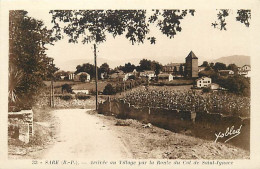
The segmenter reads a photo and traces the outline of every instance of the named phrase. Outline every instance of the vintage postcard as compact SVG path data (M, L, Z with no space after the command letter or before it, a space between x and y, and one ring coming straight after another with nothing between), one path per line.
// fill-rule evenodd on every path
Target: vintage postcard
M3 0L0 5L1 37L1 121L0 168L155 168L259 168L259 134L257 125L259 120L258 90L259 36L260 17L259 13L260 1L215 1L209 2L205 0L179 2L175 1L115 1L7 1Z

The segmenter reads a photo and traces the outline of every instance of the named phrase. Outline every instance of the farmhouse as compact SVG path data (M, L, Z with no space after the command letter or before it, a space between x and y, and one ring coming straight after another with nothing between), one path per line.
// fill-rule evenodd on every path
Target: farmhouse
M207 87L211 85L211 78L207 77L202 77L196 80L196 84L198 88L202 88Z
M198 72L204 71L206 68L205 66L199 66L198 68Z
M251 75L251 69L250 65L245 65L243 66L238 68L238 74L246 77L250 77Z
M75 76L74 72L69 72L68 74L69 80L74 80Z
M234 71L230 70L219 70L218 73L219 71L219 75L224 76L229 76L234 75Z
M88 91L87 87L83 86L79 86L76 85L72 86L72 92L74 92L76 94L80 93L89 94L89 89Z
M90 75L88 73L84 72L81 72L77 74L74 76L74 81L81 81L81 78L84 77L85 78L85 82L89 82L90 80Z
M178 72L180 71L180 67L183 66L183 71L184 69L184 67L185 63L170 63L164 66L163 67L163 72L169 73L173 73Z
M173 79L173 75L171 74L161 73L163 74L159 74L158 76L158 80L161 81L172 81Z
M220 86L219 85L215 83L211 83L210 86L210 87L212 90L216 90L220 89Z
M140 72L140 77L148 77L149 81L150 80L155 77L155 72L150 70L146 70L142 72Z
M128 80L130 74L128 74L130 73L126 74L122 71L119 71L110 75L110 79L114 81L124 81Z

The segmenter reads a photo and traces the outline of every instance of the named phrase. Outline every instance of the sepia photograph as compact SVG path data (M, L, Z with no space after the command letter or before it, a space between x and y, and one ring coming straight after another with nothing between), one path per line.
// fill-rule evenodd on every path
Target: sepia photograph
M8 160L31 160L31 164L35 166L66 164L95 166L115 163L123 167L148 165L147 160L155 160L157 166L169 164L173 165L181 160L202 160L205 166L222 166L232 167L233 160L252 160L251 105L252 86L251 80L254 70L252 64L252 24L256 18L251 17L253 10L249 8L175 8L171 4L170 8L100 8L88 9L83 6L79 9L71 8L44 8L12 9L8 10L8 85L7 149Z

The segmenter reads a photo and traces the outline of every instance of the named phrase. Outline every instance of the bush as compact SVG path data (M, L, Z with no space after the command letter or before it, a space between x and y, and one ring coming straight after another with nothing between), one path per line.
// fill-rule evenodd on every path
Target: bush
M116 91L113 86L109 83L109 84L106 85L103 91L103 94L106 95L112 95L116 93Z
M222 87L229 90L231 92L240 95L246 96L250 96L250 79L239 75L235 76L226 78L219 78L218 80L218 84Z
M60 97L60 98L67 101L72 99L73 98L71 94L66 94L61 96Z
M209 87L205 88L202 89L203 93L207 93L211 92L211 88L207 88Z
M67 84L63 84L62 87L62 94L64 91L68 93L72 93L72 90L71 85Z
M89 99L90 97L90 96L84 93L80 93L76 94L76 99L83 100Z

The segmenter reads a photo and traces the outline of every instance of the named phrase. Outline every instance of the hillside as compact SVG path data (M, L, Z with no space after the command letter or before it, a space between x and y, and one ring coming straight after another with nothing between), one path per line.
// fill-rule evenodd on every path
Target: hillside
M217 62L226 63L224 64L228 65L233 63L240 67L246 64L249 64L250 66L250 56L238 55L231 55L233 56L221 57L221 58L210 61L211 62L215 63Z

